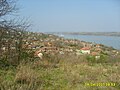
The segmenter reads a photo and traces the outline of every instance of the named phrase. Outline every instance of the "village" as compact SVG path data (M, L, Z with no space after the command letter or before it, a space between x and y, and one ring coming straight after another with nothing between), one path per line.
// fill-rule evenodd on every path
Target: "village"
M119 54L119 51L110 47L107 47L101 44L97 44L89 42L82 41L78 40L70 39L64 39L63 37L59 37L55 35L49 34L40 33L26 32L25 35L22 40L22 46L23 50L26 50L28 52L34 51L34 57L39 57L41 60L44 56L44 53L49 54L55 55L58 54L69 54L73 53L71 54L77 56L84 55L88 55L94 57L96 58L94 59L100 59L101 54L102 55L106 55L110 56L112 55L114 56ZM4 39L4 44L2 46L2 52L6 52L7 49L8 51L8 47L6 47L6 46L9 41L5 38ZM18 40L14 39L9 43L13 43L10 46L10 48L13 52L16 48L16 43L15 43L12 42L18 42L16 41Z
M83 41L70 39L64 39L63 37L59 37L51 34L37 33L33 33L35 34L28 32L27 35L28 33L28 38L24 39L23 40L24 43L23 46L24 49L33 50L35 53L35 57L39 57L41 60L43 56L44 58L44 53L49 54L63 54L67 53L68 54L72 53L72 54L77 56L84 55L89 55L95 57L95 59L100 59L100 56L103 55L114 55L114 56L119 54L119 51L115 49L108 47L105 46L101 44L97 44Z

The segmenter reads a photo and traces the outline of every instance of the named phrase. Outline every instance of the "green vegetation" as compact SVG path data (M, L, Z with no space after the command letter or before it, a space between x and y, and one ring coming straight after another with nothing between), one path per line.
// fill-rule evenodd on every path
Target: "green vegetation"
M12 66L6 69L0 69L0 89L3 90L89 90L119 90L120 88L120 79L119 77L120 73L120 69L119 71L120 66L119 61L113 63L111 62L104 63L104 62L99 63L89 62L88 61L88 57L86 60L86 56L77 56L77 57L69 55L63 55L61 56L59 55L54 56L48 56L46 57L42 60L37 60L25 62L24 61L22 62L17 66ZM116 86L85 86L85 83L102 83L100 82L111 83L116 83Z

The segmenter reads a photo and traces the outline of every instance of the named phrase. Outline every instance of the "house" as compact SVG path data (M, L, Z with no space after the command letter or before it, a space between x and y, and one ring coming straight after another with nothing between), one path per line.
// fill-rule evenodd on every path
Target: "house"
M63 51L59 51L59 54L64 54L64 52Z
M100 48L95 48L95 51L100 52L103 50Z
M2 47L2 50L5 51L6 49L6 47Z
M96 44L96 47L99 48L101 47L100 44Z
M44 58L43 57L43 54L40 52L37 54L40 59Z
M100 56L98 52L91 52L91 54L93 57L94 55L96 59L100 59Z
M90 54L90 48L88 47L84 47L80 49L81 51L81 53L86 54Z
M40 58L41 60L43 57L43 52L42 54L40 50L39 50L37 51L36 51L34 55Z

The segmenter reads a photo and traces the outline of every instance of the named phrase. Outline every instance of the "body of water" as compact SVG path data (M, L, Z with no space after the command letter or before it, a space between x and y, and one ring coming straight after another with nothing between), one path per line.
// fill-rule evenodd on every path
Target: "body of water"
M114 49L119 49L120 51L120 37L110 36L101 36L87 35L63 35L64 38L72 39L76 39L84 41L96 43L105 45L111 47L116 48Z

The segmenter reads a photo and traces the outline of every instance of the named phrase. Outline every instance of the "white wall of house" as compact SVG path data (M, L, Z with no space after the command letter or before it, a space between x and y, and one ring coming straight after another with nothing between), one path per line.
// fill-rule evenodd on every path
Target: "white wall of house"
M90 50L82 50L80 51L84 54L90 54Z
M43 54L41 53L39 53L37 54L40 59L42 59L43 58Z
M100 59L100 56L95 56L96 59Z

